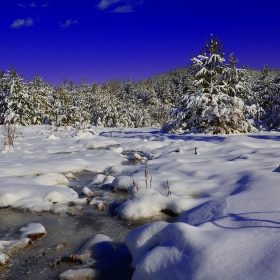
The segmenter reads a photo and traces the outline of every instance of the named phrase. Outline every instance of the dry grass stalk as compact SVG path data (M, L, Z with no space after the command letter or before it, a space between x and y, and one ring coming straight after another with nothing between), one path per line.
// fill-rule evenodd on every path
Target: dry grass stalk
M145 167L145 180L146 188L148 188L148 167L146 162Z
M169 183L167 179L167 186L166 190L167 194L167 198L170 194L171 196L171 193Z
M145 165L145 169L144 172L145 182L146 188L148 188L150 184L150 189L152 186L152 175L150 178L150 182L148 185L148 178L149 180L148 173L148 166L146 161ZM131 176L133 183L133 184L137 191L139 190L139 186L138 185L135 181L131 173L130 177Z
M146 161L145 166L145 180L146 188L148 188L148 166ZM150 182L149 185L151 189L152 186L152 175L150 178Z
M135 181L131 173L131 179L132 177L133 184L137 191L139 190L139 186L138 185Z

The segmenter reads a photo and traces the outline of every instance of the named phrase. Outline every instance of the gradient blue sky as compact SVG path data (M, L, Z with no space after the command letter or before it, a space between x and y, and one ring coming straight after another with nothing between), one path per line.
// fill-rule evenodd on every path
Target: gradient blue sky
M107 80L116 78L137 80L150 77L176 68L189 65L191 53L197 55L205 40L212 33L219 36L225 47L228 56L233 51L240 62L252 68L260 68L265 64L280 69L280 0L260 0L156 0L5 0L0 0L0 69L7 70L11 65L24 76L32 78L34 74L39 74L44 80L53 84L59 84L63 78L79 82L85 77L88 83L96 82L101 83Z

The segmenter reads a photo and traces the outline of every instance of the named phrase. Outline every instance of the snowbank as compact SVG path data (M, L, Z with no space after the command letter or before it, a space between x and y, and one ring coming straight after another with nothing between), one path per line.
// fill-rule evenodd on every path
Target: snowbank
M96 234L93 238L89 239L84 246L76 255L77 258L82 260L83 261L84 261L90 258L98 258L106 256L115 253L115 249L113 245L112 244L113 240L107 236L103 234Z
M64 185L56 185L58 182L61 183L61 180L65 183L69 181L61 174L52 173L39 176L13 177L8 177L0 179L2 183L0 186L0 207L4 207L11 206L17 208L28 209L32 211L47 211L53 208L53 204L60 203L65 203L74 200L78 198L78 194L72 189ZM42 185L45 181L47 185ZM46 179L44 182L44 178Z
M49 174L44 174L34 178L34 182L35 182L42 185L67 185L69 184L69 180L62 174L56 173L47 173Z
M42 224L38 223L31 223L26 226L27 227L22 227L20 230L21 233L22 231L21 238L26 237L30 238L31 237L35 235L41 235L41 236L46 234L46 230L44 226Z
M170 224L163 222L157 222L152 224L136 229L127 234L125 241L132 255L133 259L132 265L135 269L132 280L149 279L241 279L277 279L279 275L280 271L278 264L280 255L279 246L280 237L277 233L279 229L257 228L241 228L237 231L230 228L217 228L213 223L208 223L200 227L196 227L183 223L178 223Z
M66 271L59 275L59 279L62 280L83 280L94 279L98 279L100 272L98 269L86 268L82 268L84 269L71 270L73 269L66 270Z
M148 218L156 215L163 210L169 210L175 214L179 214L184 211L191 209L207 201L206 199L194 199L190 197L188 198L179 198L173 195L167 196L163 196L158 192L152 189L148 188L142 188L122 204L116 208L116 211L121 218L128 219L135 219Z
M115 177L115 178L112 182L112 186L117 189L122 190L124 190L130 192L136 191L135 188L135 186L133 184L132 178L128 176L117 176L119 177Z

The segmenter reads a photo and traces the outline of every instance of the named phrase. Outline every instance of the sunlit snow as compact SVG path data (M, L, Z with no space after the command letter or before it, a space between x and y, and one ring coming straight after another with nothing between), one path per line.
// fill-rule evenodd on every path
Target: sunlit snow
M280 239L279 226L280 222L279 185L280 134L271 132L251 134L221 135L214 136L199 134L165 134L154 128L121 130L115 129L107 129L76 131L72 129L55 130L52 135L44 126L31 126L21 129L11 150L2 148L0 166L0 207L8 207L33 211L63 212L65 203L72 202L79 204L86 203L86 198L81 199L69 184L69 179L75 176L75 172L86 170L101 173L92 178L92 184L99 184L100 189L110 186L129 192L131 197L116 208L115 212L122 219L134 220L152 217L164 211L178 216L176 223L155 222L133 230L125 237L125 242L133 258L132 265L134 269L133 279L277 279L280 274L279 262L280 258ZM101 199L88 187L82 190L84 195L90 197L90 205L98 207L102 204L105 211L113 201ZM0 240L0 264L4 264L11 256L4 249L8 241ZM100 273L93 270L81 270L75 272L69 271L60 276L91 274ZM92 240L91 246L101 240L112 251L108 237L101 235ZM22 230L22 243L27 243L24 233L32 229L31 225ZM139 155L130 163L126 152ZM88 253L87 249L80 254Z

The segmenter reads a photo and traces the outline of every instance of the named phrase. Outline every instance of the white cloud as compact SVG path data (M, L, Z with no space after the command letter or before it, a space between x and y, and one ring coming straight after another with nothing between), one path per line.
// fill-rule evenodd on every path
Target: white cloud
M99 9L104 10L106 9L111 5L119 2L121 0L101 0L99 4L98 5Z
M44 3L46 4L42 4L41 7L44 8L49 6L49 3Z
M34 23L33 24L33 20L32 18L28 18L26 19L18 19L13 22L10 27L13 28L17 29L23 27L28 27L33 25Z
M69 20L71 19L67 20L65 23L61 23L60 25L63 29L64 28L68 27L73 24L77 24L79 22L76 20Z
M114 12L117 13L127 13L134 12L134 10L132 6L128 5L123 5L125 6L120 6L115 9Z
M44 8L50 5L48 4L50 3L46 3L38 6L35 2L33 2L27 5L19 4L17 5L24 8L30 7L33 8L39 7Z
M128 13L133 12L135 11L135 7L141 5L143 2L143 0L101 0L98 5L98 7L101 11L102 10L110 9L111 12L118 13Z

